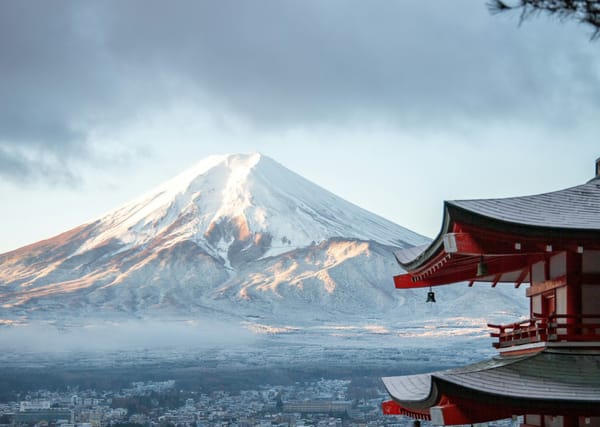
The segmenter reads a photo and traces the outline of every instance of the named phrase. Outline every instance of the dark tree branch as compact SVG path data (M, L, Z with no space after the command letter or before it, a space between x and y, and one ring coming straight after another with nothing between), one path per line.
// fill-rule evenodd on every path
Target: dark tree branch
M495 14L513 10L521 10L520 23L536 15L544 13L556 17L561 20L574 20L592 26L593 30L591 39L595 40L600 38L600 0L516 0L510 3L503 0L490 0L487 5L490 13Z

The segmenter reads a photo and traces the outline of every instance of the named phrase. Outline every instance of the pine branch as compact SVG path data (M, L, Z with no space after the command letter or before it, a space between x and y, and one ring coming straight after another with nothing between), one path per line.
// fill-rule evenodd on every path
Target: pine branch
M600 38L600 0L516 0L513 5L503 0L490 0L487 4L488 9L492 15L514 10L520 10L520 24L536 15L543 14L556 17L562 21L570 20L574 20L592 27L593 31L591 38L593 40Z

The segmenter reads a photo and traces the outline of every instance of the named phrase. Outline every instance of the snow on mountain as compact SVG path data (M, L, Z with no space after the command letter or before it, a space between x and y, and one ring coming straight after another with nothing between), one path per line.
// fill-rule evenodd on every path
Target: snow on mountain
M271 256L327 239L340 236L374 241L399 247L424 243L425 238L375 215L332 194L289 170L267 157L257 153L249 155L233 155L211 156L144 196L102 217L97 227L97 233L80 247L77 253L83 253L113 239L119 240L125 249L155 241L158 247L165 248L186 240L195 242L211 253L227 260L227 253L235 242L243 241L252 246L259 244L266 250L263 256Z
M188 319L206 317L237 321L263 330L284 330L290 325L348 324L414 322L431 316L431 306L424 304L424 293L417 290L399 292L393 288L392 276L400 272L391 252L396 248L424 244L426 238L369 212L338 197L261 154L211 156L151 192L95 220L53 238L0 255L0 318L7 322L35 319L63 322L89 318L111 319L141 317ZM468 304L473 318L493 313L514 315L527 310L511 290L472 292L464 286L443 289L440 294L447 303L441 309L447 317L463 315Z

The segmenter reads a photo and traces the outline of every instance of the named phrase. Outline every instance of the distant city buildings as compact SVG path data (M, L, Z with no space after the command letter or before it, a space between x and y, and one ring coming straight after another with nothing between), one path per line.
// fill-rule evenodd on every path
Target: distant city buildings
M40 401L24 401L20 402L19 412L34 411L46 410L50 409L50 401L46 400L42 400Z
M324 380L285 386L269 385L259 386L254 390L242 390L238 392L216 391L208 393L177 391L174 381L132 383L131 387L116 391L81 390L62 393L43 390L32 391L25 401L18 402L0 402L0 427L232 427L407 427L412 425L408 418L383 416L380 407L385 394L382 389L374 395L351 399L347 398L350 381ZM116 406L122 403L129 403L129 408ZM142 401L149 406L139 405Z
M304 401L292 401L283 403L283 412L311 413L324 414L344 414L352 408L352 401L311 400L306 400Z

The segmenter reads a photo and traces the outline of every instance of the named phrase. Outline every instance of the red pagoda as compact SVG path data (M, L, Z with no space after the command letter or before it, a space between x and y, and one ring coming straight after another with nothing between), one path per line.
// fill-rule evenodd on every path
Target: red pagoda
M398 251L395 256L407 273L394 277L396 289L428 287L433 298L431 287L458 282L489 282L493 288L499 283L529 284L526 294L530 301L530 319L506 325L489 325L499 354L490 360L459 368L426 374L382 378L391 400L383 403L385 414L406 415L417 420L428 420L437 425L475 424L523 415L523 427L600 427L600 159L597 159L595 178L585 184L559 191L531 196L480 200L445 201L442 230L430 245Z

